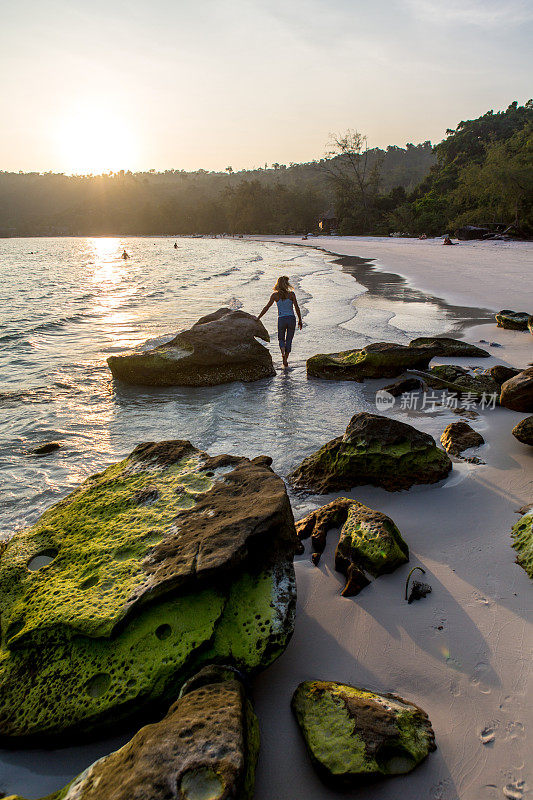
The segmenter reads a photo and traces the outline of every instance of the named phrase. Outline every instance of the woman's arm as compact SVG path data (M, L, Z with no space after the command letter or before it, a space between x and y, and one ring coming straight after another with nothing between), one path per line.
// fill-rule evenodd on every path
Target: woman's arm
M298 326L301 331L302 328L302 324L303 326L302 320L301 313L296 297L294 293L291 293L291 297L298 319Z
M268 302L257 317L258 321L264 315L273 304L275 302L276 298L276 293L273 293L270 298Z

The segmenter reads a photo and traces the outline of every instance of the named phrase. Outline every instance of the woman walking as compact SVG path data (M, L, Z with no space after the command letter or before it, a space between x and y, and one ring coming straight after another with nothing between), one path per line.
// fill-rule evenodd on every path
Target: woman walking
M273 292L267 304L263 309L257 318L259 320L276 301L278 309L278 341L282 356L284 369L288 367L288 357L291 351L291 347L296 325L296 320L295 311L298 318L298 326L301 331L302 327L302 320L300 311L293 288L290 284L288 276L280 276L275 284Z

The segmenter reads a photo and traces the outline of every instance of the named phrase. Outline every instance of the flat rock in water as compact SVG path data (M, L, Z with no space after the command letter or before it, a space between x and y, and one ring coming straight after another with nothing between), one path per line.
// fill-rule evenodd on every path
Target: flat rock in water
M486 373L472 373L468 370L457 365L434 365L427 372L419 373L430 387L436 389L446 389L459 396L468 395L481 399L484 395L486 399L495 395L496 401L499 395L500 388L492 376Z
M529 577L533 579L533 510L523 516L512 528L511 535L513 542L512 546L517 553L516 562L525 570Z
M499 401L501 405L512 410L522 412L529 413L533 412L533 367L529 367L517 375L504 382L501 388L501 392Z
M487 351L472 344L457 339L446 337L420 337L411 341L409 346L418 348L423 347L427 347L433 351L434 356L447 357L489 357L490 355Z
M533 415L528 417L527 417L520 422L512 429L512 433L515 438L522 443L528 445L533 446Z
M503 328L515 330L528 330L528 320L531 315L527 312L519 312L506 309L496 313L495 318L498 326Z
M13 536L0 553L0 605L3 639L0 657L0 738L63 736L69 730L81 734L106 726L170 698L189 673L207 660L224 660L249 673L265 667L282 652L292 632L295 601L293 558L296 540L292 514L283 481L272 472L265 457L251 460L232 456L211 457L182 440L139 445L127 459L90 478L64 500L49 509L32 527Z
M339 353L323 354L316 355L307 360L307 374L316 377L328 380L348 380L362 382L366 378L382 378L395 377L402 374L406 369L427 367L433 355L432 351L425 347L416 348L392 343L380 342L368 345L361 349L344 351Z
M164 800L183 798L190 800L227 800L253 800L255 769L259 748L259 731L257 719L240 681L233 672L212 666L199 673L161 721L145 726L122 748L100 759L83 772L66 787L42 800L131 800L138 797L147 800ZM15 795L7 800L23 800Z
M480 446L485 443L482 435L474 430L471 426L464 422L460 421L451 423L445 428L440 440L443 446L448 453L457 456L467 449Z
M35 448L31 451L33 455L43 456L49 454L58 450L62 446L56 442L49 442L41 445Z
M303 682L297 688L292 699L292 707L313 765L324 782L336 789L360 787L372 779L408 773L436 749L434 733L426 713L420 708L396 695L377 693L345 684L317 680Z
M107 362L114 378L130 384L162 386L176 385L191 386L208 386L237 381L255 381L275 374L270 352L258 342L256 337L270 342L269 334L261 322L246 312L223 308L202 318L188 330L180 333L171 341L147 351L132 351L124 354L108 357Z
M424 483L434 483L446 477L453 465L446 453L437 447L432 437L407 424L388 417L363 412L355 415L350 422L344 435L332 440L306 459L289 475L289 479L296 487L320 494L366 484L380 486L390 491L406 489L415 484Z

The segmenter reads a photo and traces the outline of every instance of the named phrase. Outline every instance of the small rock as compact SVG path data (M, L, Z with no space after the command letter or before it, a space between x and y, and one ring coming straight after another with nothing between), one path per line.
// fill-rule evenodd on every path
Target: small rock
M394 397L398 397L404 393L409 393L424 389L424 383L420 379L414 378L407 378L384 387L383 390L387 392Z
M463 416L470 419L474 419L478 417L479 413L472 409L467 409L463 407L458 407L460 408L453 409L453 413Z
M528 320L531 315L527 312L518 312L506 309L496 314L495 318L498 326L503 328L515 330L528 330Z
M312 762L321 778L335 789L362 787L370 779L408 773L413 769L435 749L435 738L429 719L422 709L396 695L378 693L345 684L320 680L303 682L296 689L291 704Z
M533 367L528 367L517 375L505 381L501 387L500 400L500 405L515 411L529 413L533 413Z
M522 443L533 447L533 415L528 417L527 417L520 422L512 429L512 433L515 438Z
M466 422L459 421L449 424L445 429L440 440L443 446L448 453L457 456L465 450L484 444L484 440L481 434L472 429Z
M37 455L40 456L49 454L57 450L61 447L60 443L56 442L48 442L50 443L45 443L39 446L31 451L33 455Z

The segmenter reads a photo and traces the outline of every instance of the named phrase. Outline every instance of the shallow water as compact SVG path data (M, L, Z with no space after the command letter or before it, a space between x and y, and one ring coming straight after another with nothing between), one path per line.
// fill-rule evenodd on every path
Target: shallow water
M328 254L315 250L243 240L179 239L177 251L166 238L89 239L61 238L0 240L0 449L1 535L7 536L33 520L90 474L127 455L139 442L183 437L213 454L227 452L251 457L264 453L273 457L273 466L282 476L323 442L343 432L351 416L361 410L375 411L375 386L306 379L305 361L311 354L358 347L372 340L407 341L415 336L450 331L472 317L466 309L456 309L419 296L391 297L374 286L369 291ZM250 384L237 383L209 388L153 388L124 386L112 381L105 357L171 334L224 305L259 313L278 274L290 274L304 312L304 330L296 334L290 372ZM0 759L0 790L38 797L58 788L98 756L109 751L119 740L48 754L34 752L4 753ZM275 339L276 317L272 309L265 320L273 340L269 346L277 366L281 362ZM61 449L42 458L31 455L33 447L48 441L60 441ZM434 434L441 425L429 414L420 426ZM292 496L295 513L305 507L305 499ZM131 257L126 262L119 257L125 247Z

